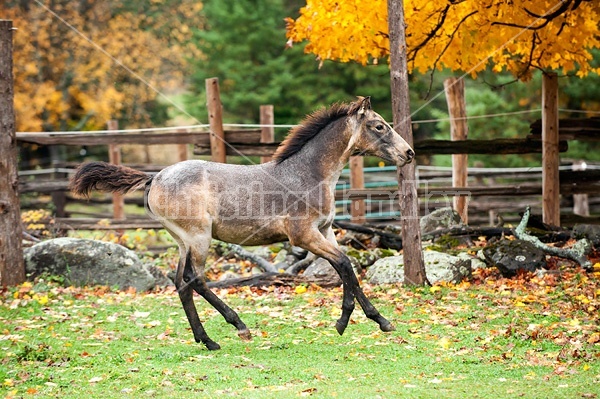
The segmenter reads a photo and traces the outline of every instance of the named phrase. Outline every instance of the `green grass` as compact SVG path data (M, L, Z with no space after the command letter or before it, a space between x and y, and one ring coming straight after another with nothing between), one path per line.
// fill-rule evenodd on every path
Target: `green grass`
M213 398L217 395L246 398L294 398L306 396L318 398L566 398L595 397L600 391L600 351L597 309L597 281L573 279L550 286L544 281L522 283L512 286L503 279L469 285L415 289L400 287L377 287L368 290L376 306L396 324L397 332L383 333L357 308L344 336L338 336L333 326L340 312L341 291L310 288L305 294L290 288L276 288L266 292L252 289L220 290L216 292L236 309L255 336L251 342L241 341L232 327L200 298L195 298L199 313L210 336L222 346L222 350L211 352L194 342L176 292L169 291L150 294L116 292L103 288L64 288L43 282L6 291L0 297L0 397L130 398Z

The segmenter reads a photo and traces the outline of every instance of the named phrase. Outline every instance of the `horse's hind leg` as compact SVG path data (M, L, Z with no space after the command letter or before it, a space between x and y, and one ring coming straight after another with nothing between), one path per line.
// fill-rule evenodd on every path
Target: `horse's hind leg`
M189 256L185 256L181 255L179 261L177 271L175 284L184 310L192 330L196 342L203 342L209 350L215 350L220 349L219 344L210 339L201 323L193 301L193 289L189 282L185 281L184 274L185 265L189 262L186 261ZM181 246L182 254L185 249Z
M237 313L227 305L215 294L209 288L206 283L203 275L197 275L193 266L191 252L190 252L186 258L186 262L183 274L184 281L189 282L193 289L211 304L224 318L229 323L236 327L238 334L242 339L247 340L251 339L251 335L249 330L239 317ZM208 248L204 251L204 248L200 249L201 253L197 254L200 264L200 270L203 270L204 263L206 258L206 252Z

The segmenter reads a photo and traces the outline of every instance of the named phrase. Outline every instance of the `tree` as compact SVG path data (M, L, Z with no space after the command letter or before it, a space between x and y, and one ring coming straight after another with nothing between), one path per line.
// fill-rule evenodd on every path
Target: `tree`
M392 104L394 115L394 127L405 140L412 146L413 140L409 97L405 24L403 1L388 0L389 13L388 20L391 47L390 62L390 76L392 96ZM424 285L427 281L421 244L417 190L416 169L415 164L411 163L402 168L397 168L398 179L402 184L402 198L400 203L402 211L401 219L404 256L405 261L404 278L405 283L412 285Z
M39 3L10 0L0 5L0 13L6 18L12 19L16 28L14 51L15 77L15 106L18 131L82 130L104 128L107 120L117 118L123 120L122 126L136 127L164 121L166 114L157 99L157 93L152 87L164 90L174 83L179 84L186 68L182 45L174 45L175 41L184 42L189 34L189 24L197 24L196 13L202 5L188 0L168 0L162 10L162 16L176 15L179 19L161 18L149 11L158 10L156 2L136 3L136 10L127 10L125 1L113 0L107 2L54 0L46 7ZM165 20L170 22L172 30L166 29ZM126 70L117 63L115 59L130 69ZM159 115L159 121L152 120ZM103 54L100 48L110 55Z
M595 1L569 0L516 0L509 2L491 1L459 1L435 2L420 0L406 0L406 6L408 64L410 69L422 72L445 68L467 72L474 76L492 64L495 72L507 70L520 80L529 80L533 69L550 70L561 69L562 73L575 73L581 77L600 70L589 63L592 58L591 49L600 47L600 31L597 23L600 18L600 3ZM367 8L361 1L309 0L297 19L287 18L288 37L291 42L308 41L306 51L314 54L322 60L356 61L364 65L375 62L389 55L389 41L387 25L387 6L385 0L372 0Z
M341 101L353 101L357 95L371 96L373 107L390 118L389 70L386 65L374 65L364 68L359 65L334 62L325 62L320 66L304 54L302 46L285 47L285 17L295 10L283 0L206 0L201 15L204 25L194 30L194 43L202 53L202 57L191 60L194 70L189 88L188 105L187 110L201 121L207 121L204 96L205 79L215 77L220 79L221 98L224 104L224 117L225 121L256 123L259 117L259 105L274 104L276 123L295 124L310 111Z

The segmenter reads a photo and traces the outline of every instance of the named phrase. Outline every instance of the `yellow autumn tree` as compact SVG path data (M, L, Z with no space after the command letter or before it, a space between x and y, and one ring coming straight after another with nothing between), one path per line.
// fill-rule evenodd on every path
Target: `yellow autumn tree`
M446 68L463 71L475 76L490 65L497 71L507 70L520 80L528 80L533 69L552 70L564 73L577 73L581 78L591 72L600 73L589 64L592 57L590 49L600 47L600 1L579 0L524 0L502 1L448 0L444 1L404 0L405 10L408 69L423 72L428 70ZM386 0L346 0L308 0L297 19L287 18L287 34L290 46L293 42L309 41L304 51L315 54L320 60L356 61L363 64L376 63L389 55L389 48Z
M15 84L15 108L18 131L33 131L78 130L105 128L107 120L116 118L124 120L128 127L148 126L157 95L156 89L163 90L176 84L180 85L187 66L187 57L198 55L196 49L185 46L191 34L188 24L200 25L198 14L202 3L190 0L156 0L149 2L136 2L136 7L143 7L143 12L129 8L128 2L119 0L103 1L78 1L60 0L36 2L8 1L0 4L0 15L5 19L12 19L16 30L13 36L13 57ZM115 59L128 68L123 68Z

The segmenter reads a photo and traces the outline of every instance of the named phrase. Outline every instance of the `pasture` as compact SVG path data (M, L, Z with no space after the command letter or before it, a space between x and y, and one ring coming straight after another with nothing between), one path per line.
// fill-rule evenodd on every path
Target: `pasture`
M600 334L598 312L600 305L600 271L589 274L571 269L540 277L528 275L506 280L491 270L478 270L471 281L459 285L416 288L365 285L365 292L398 329L384 334L360 312L354 312L344 336L337 335L334 325L340 314L341 289L326 290L313 286L220 289L215 292L235 308L254 336L252 341L243 342L217 312L200 297L194 296L201 319L223 348L213 353L194 341L175 289L150 293L118 292L106 287L84 288L64 287L50 280L40 280L4 290L0 298L0 393L5 398L155 397L201 398L226 397L259 398L390 398L394 397L427 398L553 398L595 398L600 392Z

